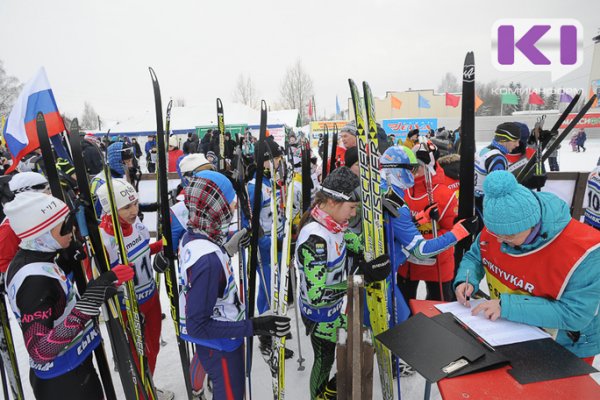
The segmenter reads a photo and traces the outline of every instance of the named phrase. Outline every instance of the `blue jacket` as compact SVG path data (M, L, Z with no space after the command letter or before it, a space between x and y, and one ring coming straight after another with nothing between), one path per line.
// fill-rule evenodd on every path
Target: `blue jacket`
M520 294L501 294L501 317L508 320L558 330L556 341L580 357L589 357L600 353L600 267L600 246L588 253L573 273L560 299L556 300ZM522 246L520 250L502 244L501 251L511 254L519 254L539 248L549 242L563 230L571 219L568 205L553 194L533 192L541 204L542 220L540 232L531 244ZM469 282L480 282L485 273L481 260L479 235L468 252L464 256L454 282L455 286L465 281L467 270L469 270ZM580 338L575 344L567 335L568 331L580 332ZM526 268L535 268L535 266L522 266ZM474 290L478 290L477 283Z

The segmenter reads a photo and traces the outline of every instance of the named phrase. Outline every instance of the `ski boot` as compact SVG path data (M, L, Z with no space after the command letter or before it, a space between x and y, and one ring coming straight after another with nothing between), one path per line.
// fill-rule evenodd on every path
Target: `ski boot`
M316 399L319 400L335 400L337 397L337 384L336 379L337 375L332 378L332 379L328 381L321 393L317 395Z

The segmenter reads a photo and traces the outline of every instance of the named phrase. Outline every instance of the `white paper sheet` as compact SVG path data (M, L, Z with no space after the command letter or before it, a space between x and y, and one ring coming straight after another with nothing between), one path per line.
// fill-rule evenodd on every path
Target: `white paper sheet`
M453 314L484 340L493 346L497 346L551 337L548 333L539 328L529 325L510 321L500 318L495 321L488 320L481 312L476 316L471 315L471 310L486 299L470 300L470 308L463 305L457 302L439 304L435 306L440 312L449 312Z

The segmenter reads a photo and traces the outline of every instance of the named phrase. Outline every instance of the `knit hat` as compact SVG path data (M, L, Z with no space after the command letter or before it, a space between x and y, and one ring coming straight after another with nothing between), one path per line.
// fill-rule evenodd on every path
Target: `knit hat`
M495 133L494 139L498 142L513 141L521 139L521 127L517 123L511 122L506 122L497 126Z
M47 194L36 192L24 192L16 195L14 200L4 205L4 212L9 219L11 227L17 236L22 240L30 240L36 238L49 231L64 221L69 212L67 205L62 201Z
M168 144L171 147L179 148L179 143L177 137L174 135L173 135L169 137Z
M350 122L341 128L340 133L343 132L347 132L355 136L357 135L357 130L356 125L354 121L350 121Z
M235 197L235 191L231 182L224 174L215 171L205 170L201 171L194 175L196 177L210 180L218 187L228 203L232 203Z
M417 137L420 131L418 128L412 130L407 133L407 138L412 138L410 137L417 135Z
M263 147L265 152L264 155L265 159L270 159L272 154L273 159L274 158L275 158L283 155L283 151L280 146L276 143L273 137L274 136L267 136L264 142L265 146ZM256 146L256 151L258 148L258 146Z
M41 192L48 187L48 180L41 174L30 171L19 173L13 176L9 183L9 187L12 192L16 194L21 192L32 191L37 191Z
M179 169L183 175L188 172L192 172L198 168L204 165L211 164L207 159L204 154L200 153L194 153L183 157L179 164Z
M322 183L321 190L324 194L338 201L345 201L356 202L360 201L360 179L347 167L343 166L336 169L328 175Z
M487 176L483 184L484 197L483 202L483 217L484 223L488 230L499 235L510 235L525 231L540 222L541 218L541 208L538 200L533 192L518 183L513 174L507 171L494 171Z
M354 146L356 147L347 148L344 156L345 158L345 164L347 167L351 167L353 165L358 162L358 147Z
M138 194L132 185L124 179L118 178L112 178L112 183L116 206L117 210L122 208L138 200ZM102 208L105 213L110 214L110 204L108 194L108 189L105 182L97 191L97 195L101 204Z

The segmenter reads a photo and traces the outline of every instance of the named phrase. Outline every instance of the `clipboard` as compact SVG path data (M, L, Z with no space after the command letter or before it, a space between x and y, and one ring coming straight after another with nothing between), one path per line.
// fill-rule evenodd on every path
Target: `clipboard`
M461 369L449 374L448 378L465 375L470 373L483 371L498 368L509 363L509 359L503 352L490 350L485 345L481 345L484 351L484 355L478 359ZM451 313L443 313L430 318L459 337L469 342L475 343L476 341L460 324L456 322L454 315Z
M376 337L382 344L412 367L430 382L435 382L465 368L484 356L486 349L474 340L465 340L420 312L404 322L381 334Z

